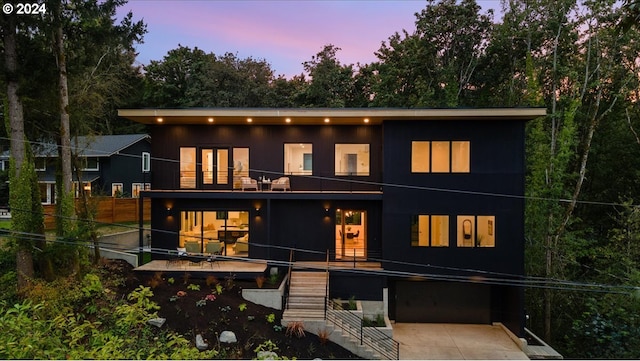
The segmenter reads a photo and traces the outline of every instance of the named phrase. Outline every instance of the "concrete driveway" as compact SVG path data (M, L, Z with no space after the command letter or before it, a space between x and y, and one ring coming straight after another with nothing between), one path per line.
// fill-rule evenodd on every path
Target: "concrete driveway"
M437 359L441 360L484 359L499 360L497 359L528 360L527 356L500 325L452 324L400 323L395 323L393 327L393 338L400 343L400 360L420 360Z

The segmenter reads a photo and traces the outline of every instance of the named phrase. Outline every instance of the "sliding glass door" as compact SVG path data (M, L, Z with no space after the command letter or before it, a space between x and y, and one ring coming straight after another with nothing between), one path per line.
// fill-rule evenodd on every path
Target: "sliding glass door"
M350 210L336 209L335 246L336 260L341 260L366 259L367 231L367 215L366 211L360 210Z

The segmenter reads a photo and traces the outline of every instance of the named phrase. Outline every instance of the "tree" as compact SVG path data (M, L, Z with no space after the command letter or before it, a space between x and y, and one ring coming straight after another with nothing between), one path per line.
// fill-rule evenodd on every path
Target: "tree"
M479 85L476 69L483 55L487 37L492 26L493 10L481 15L479 5L473 0L464 0L458 4L455 0L442 0L437 2L430 0L425 9L416 14L416 30L412 35L403 29L403 36L396 32L376 53L379 60L375 69L379 72L379 82L374 85L374 104L378 106L451 107L472 105L475 91Z

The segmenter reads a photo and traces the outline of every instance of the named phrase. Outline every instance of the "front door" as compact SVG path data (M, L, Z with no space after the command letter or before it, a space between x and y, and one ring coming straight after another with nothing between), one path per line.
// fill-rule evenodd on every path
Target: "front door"
M205 148L201 150L201 184L206 188L220 188L225 189L230 187L230 179L229 175L230 171L229 166L229 148Z
M335 248L336 260L343 260L366 259L366 253L367 235L366 228L367 222L366 211L360 210L346 210L338 209L336 212Z

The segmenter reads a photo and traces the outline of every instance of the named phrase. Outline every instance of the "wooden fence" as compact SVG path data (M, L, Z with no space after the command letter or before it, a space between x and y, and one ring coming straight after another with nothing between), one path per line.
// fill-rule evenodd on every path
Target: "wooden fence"
M92 197L89 202L97 207L97 215L95 221L103 223L120 223L135 222L139 221L139 198L133 198L96 197ZM45 223L45 230L55 229L55 205L44 205ZM150 221L150 207L151 203L150 199L143 199L143 221ZM83 206L82 199L77 198L75 202L76 211L80 210Z

